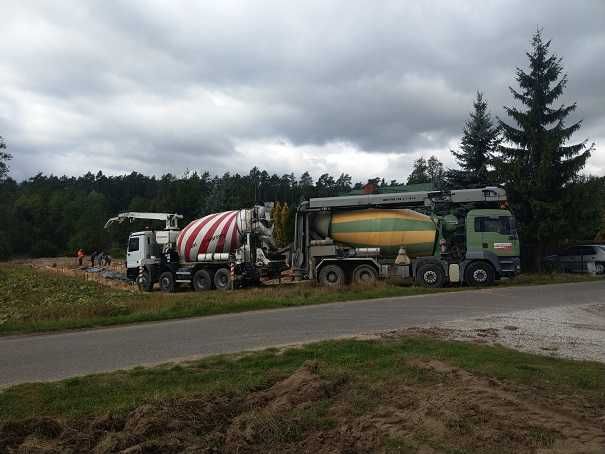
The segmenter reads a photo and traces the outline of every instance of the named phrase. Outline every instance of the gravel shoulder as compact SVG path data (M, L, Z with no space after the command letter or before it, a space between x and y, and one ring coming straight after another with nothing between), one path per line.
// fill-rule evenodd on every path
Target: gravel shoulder
M565 358L605 362L605 303L553 307L520 311L509 313L441 323L437 327L445 330L445 337L449 339L491 344L498 344L521 351Z

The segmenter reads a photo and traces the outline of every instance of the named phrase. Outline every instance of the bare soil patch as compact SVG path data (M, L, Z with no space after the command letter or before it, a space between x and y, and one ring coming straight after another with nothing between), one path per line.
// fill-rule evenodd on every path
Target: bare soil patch
M121 453L280 453L463 452L566 453L572 452L603 453L605 448L605 416L595 417L595 410L583 401L564 396L540 397L528 388L473 374L442 361L410 358L405 365L415 370L420 380L388 380L375 389L370 382L362 385L346 375L323 377L320 363L309 361L288 377L243 395L225 394L209 398L166 399L141 405L123 417L109 413L101 417L64 420L37 418L8 422L0 426L0 452L75 453L80 452Z

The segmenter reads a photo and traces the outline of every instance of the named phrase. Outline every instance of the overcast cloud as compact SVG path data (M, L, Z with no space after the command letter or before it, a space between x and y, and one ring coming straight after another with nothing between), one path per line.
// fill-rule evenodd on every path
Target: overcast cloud
M564 102L578 101L575 119L584 119L584 126L574 138L598 143L586 171L605 176L605 1L471 1L467 2L341 1L100 1L27 1L1 2L2 36L0 43L0 135L4 136L14 157L11 163L12 177L21 180L38 172L77 175L89 170L115 174L135 171L158 175L169 172L180 174L187 169L216 173L247 172L253 165L278 173L350 173L356 181L378 176L403 180L417 156L435 154L449 166L454 166L448 149L457 145L476 90L483 90L494 115L502 115L502 106L513 103L507 86L514 85L515 66L526 67L530 37L539 23L563 62L569 81Z

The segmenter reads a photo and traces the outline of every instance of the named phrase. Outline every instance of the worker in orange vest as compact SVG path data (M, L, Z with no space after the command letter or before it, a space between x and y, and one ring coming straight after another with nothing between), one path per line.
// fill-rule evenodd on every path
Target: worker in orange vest
M78 261L79 266L82 266L83 262L83 258L85 257L85 252L81 248L77 251L77 255Z

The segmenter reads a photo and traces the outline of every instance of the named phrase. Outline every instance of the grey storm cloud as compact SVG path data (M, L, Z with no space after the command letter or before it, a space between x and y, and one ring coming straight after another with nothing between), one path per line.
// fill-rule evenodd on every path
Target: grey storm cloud
M361 180L363 171L385 170L387 177L403 178L415 156L433 152L453 166L448 149L457 142L477 90L483 91L494 115L503 115L502 106L513 103L507 86L514 85L515 66L526 67L530 37L539 25L563 61L570 80L564 102L578 102L577 118L585 121L575 140L605 141L605 85L605 1L376 2L350 1L163 2L146 0L121 2L41 1L2 2L3 37L0 43L0 131L14 156L11 173L20 180L37 172L77 174L87 171L165 173L193 169L214 172L245 171L256 164L277 172L349 172ZM605 175L605 160L597 148L588 170ZM362 152L366 163L385 160L384 166L355 168ZM282 144L278 154L267 151L277 144Z

